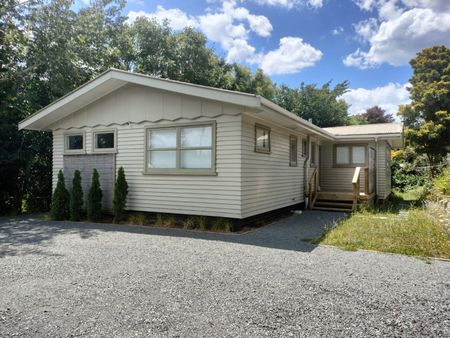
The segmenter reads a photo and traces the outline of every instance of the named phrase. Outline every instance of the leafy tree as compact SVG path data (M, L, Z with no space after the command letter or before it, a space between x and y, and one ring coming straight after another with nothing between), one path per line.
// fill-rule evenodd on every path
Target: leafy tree
M348 125L361 125L368 124L368 123L367 119L362 116L362 114L357 114L355 115L349 116L349 118L347 122Z
M395 120L392 114L386 114L386 111L378 106L374 106L372 107L367 109L365 113L361 114L361 117L366 120L368 124L383 123L391 123L395 121Z
M88 194L87 205L87 216L90 221L96 221L100 219L102 215L102 191L100 186L98 170L94 169L93 171L91 183Z
M50 212L50 217L54 220L64 220L68 218L69 214L69 202L70 196L65 186L65 182L64 177L62 170L60 170L58 174L58 178L57 183L52 199L51 207Z
M81 184L81 175L79 170L75 170L73 179L72 184L72 188L70 198L70 221L79 221L81 217L83 204L83 192Z
M275 95L274 100L277 104L290 111L307 120L312 119L313 123L321 127L328 127L344 125L348 122L348 106L345 100L338 98L348 90L348 82L344 81L331 88L331 81L319 88L314 84L305 85L303 82L298 89L294 89L283 86L279 87Z
M121 166L118 171L117 177L114 188L113 207L114 218L114 222L119 222L123 218L123 214L126 203L126 200L128 192L128 185L126 180L124 170Z
M403 118L405 129L405 135L407 142L414 146L417 153L426 155L430 164L434 165L440 162L445 155L450 151L450 49L444 46L437 46L425 49L419 52L416 57L410 63L413 69L413 76L409 79L412 86L409 90L411 95L411 103L400 108L400 114Z

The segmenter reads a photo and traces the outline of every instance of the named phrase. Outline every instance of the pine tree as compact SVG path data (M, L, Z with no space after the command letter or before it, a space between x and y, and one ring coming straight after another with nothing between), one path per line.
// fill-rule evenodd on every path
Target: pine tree
M68 218L69 212L69 200L70 196L65 186L64 175L61 169L58 174L58 179L57 184L55 190L53 194L50 212L51 219L56 220L63 220Z
M88 195L87 206L87 216L90 221L96 221L100 219L102 214L102 191L100 186L98 170L94 169L93 171L91 184Z
M118 171L117 178L115 184L114 191L113 204L114 222L119 222L123 217L123 212L126 204L126 200L128 192L128 185L126 180L124 170L121 166Z
M72 187L70 199L70 221L79 221L81 217L83 202L83 192L81 184L81 175L79 170L75 170L73 179L72 183Z

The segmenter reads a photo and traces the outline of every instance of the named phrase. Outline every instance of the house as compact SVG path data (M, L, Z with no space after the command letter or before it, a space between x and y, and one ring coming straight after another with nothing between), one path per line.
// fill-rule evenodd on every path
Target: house
M402 124L389 124L325 128L320 128L260 96L174 81L111 69L20 122L19 128L53 132L53 183L55 187L58 170L63 169L69 187L74 170L81 170L85 192L88 186L93 167L98 169L104 195L103 208L110 209L115 173L120 166L124 168L129 186L127 209L138 211L215 216L240 219L277 209L306 203L313 208L348 210L363 200L384 199L390 194L390 150L402 144Z

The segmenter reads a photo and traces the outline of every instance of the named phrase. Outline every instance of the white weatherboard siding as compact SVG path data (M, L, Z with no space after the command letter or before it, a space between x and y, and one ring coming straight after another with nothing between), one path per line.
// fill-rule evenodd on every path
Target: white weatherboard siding
M333 151L334 143L327 143L322 145L322 149L320 171L320 186L322 191L339 192L352 192L353 188L352 181L355 170L355 167L345 168L337 168L333 167ZM364 193L364 188L365 176L363 170L360 177L360 191ZM371 143L368 145L374 147ZM363 142L358 142L356 143L360 144Z
M303 169L304 159L301 155L301 141L303 136L287 129L278 127L276 125L257 119L245 115L243 120L242 129L242 217L247 217L269 211L303 202L304 200L304 167ZM271 153L269 154L255 152L255 123L257 123L271 128ZM298 137L297 155L298 167L289 167L289 135L294 135Z
M390 194L391 190L391 167L390 169L391 163L390 153L391 147L387 141L378 141L377 162L377 180L378 178L377 184L378 198L384 199Z
M241 218L241 114L241 107L179 95L137 86L125 86L51 126L54 137L54 158L53 165L55 186L57 173L63 166L64 132L84 131L86 138L85 151L92 154L92 132L99 129L112 128L117 129L117 142L116 169L123 165L129 186L127 206L128 210L228 217ZM144 175L144 166L145 128L150 127L206 121L216 121L216 176L168 175Z

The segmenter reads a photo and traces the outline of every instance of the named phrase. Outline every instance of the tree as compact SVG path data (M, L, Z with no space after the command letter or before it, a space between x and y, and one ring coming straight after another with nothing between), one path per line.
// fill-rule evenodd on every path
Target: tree
M79 170L75 170L73 179L71 192L70 199L70 221L79 221L81 217L83 204L83 192L81 184L81 175Z
M374 106L372 107L367 109L365 113L361 114L361 117L366 120L368 124L383 123L391 123L395 121L395 120L392 114L386 114L386 111L378 106Z
M417 153L426 155L430 164L433 166L440 162L445 155L450 151L450 49L444 46L437 46L425 49L419 52L416 57L410 61L413 70L413 74L409 81L413 87L409 88L411 99L411 103L400 107L400 115L402 116L405 127L405 135L407 142L415 148Z
M87 202L87 216L90 221L96 221L100 219L102 215L102 191L100 186L98 170L93 169L91 184L89 190Z
M298 89L294 89L283 86L278 88L274 98L275 102L284 108L307 120L312 119L313 123L321 127L328 127L344 125L348 122L348 106L345 100L338 98L348 90L348 82L344 81L331 88L331 81L319 88L314 84L307 84L302 83Z
M114 218L114 222L119 222L123 218L123 214L126 203L126 200L128 192L128 185L126 180L124 170L121 166L118 171L116 182L114 187L113 208Z
M64 177L62 170L60 170L58 174L58 178L57 183L52 199L51 207L50 212L50 217L54 220L64 220L68 218L69 212L69 201L70 197L68 192L65 186L65 182Z

